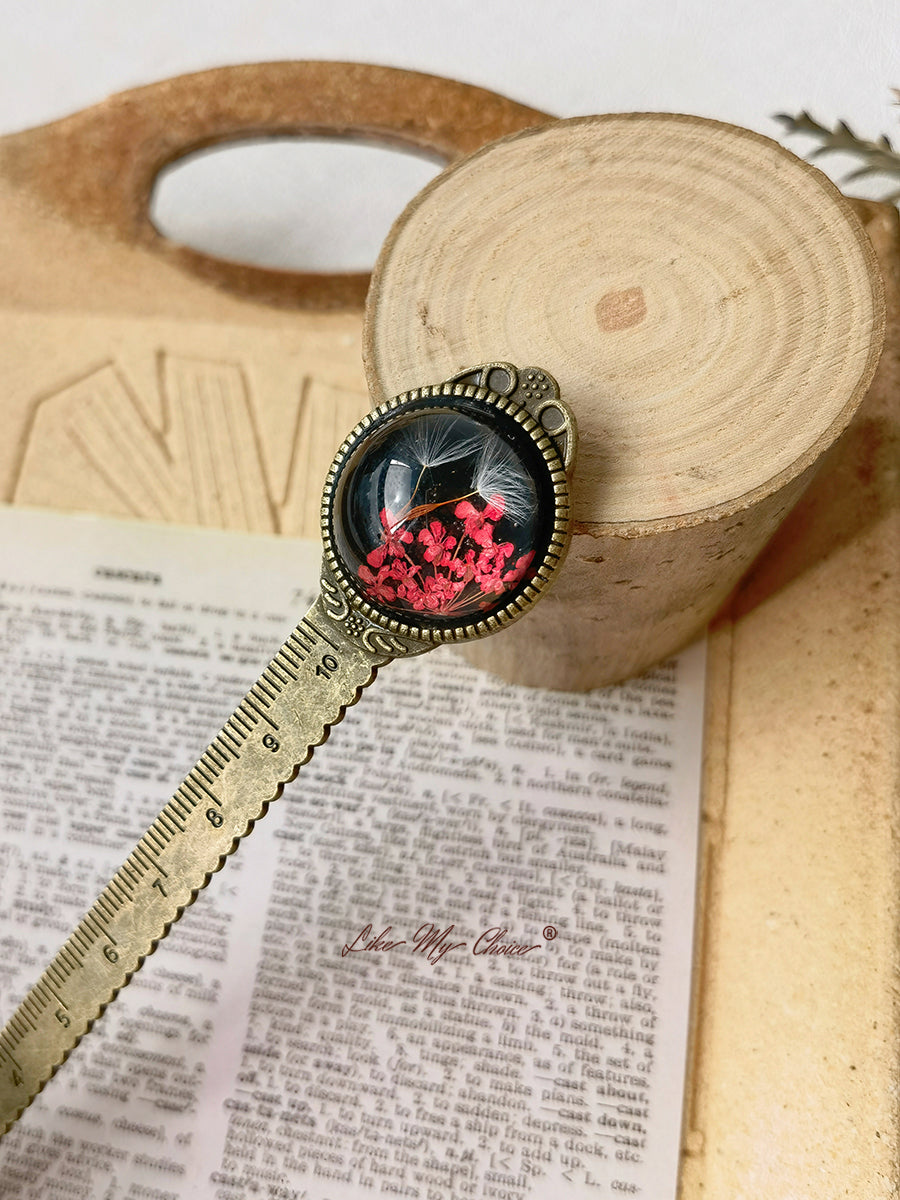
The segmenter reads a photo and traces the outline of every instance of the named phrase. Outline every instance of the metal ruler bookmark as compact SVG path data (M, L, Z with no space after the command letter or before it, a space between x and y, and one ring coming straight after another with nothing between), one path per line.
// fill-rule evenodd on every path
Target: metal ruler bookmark
M518 369L507 363L489 363L442 383L402 394L367 415L345 439L326 478L322 504L323 563L320 594L0 1032L0 1136L5 1134L253 826L390 659L494 633L527 611L555 576L565 555L569 533L568 476L575 450L575 424L551 376L540 368Z

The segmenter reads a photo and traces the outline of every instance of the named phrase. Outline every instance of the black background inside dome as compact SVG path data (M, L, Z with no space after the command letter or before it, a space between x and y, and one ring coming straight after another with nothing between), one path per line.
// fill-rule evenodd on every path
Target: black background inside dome
M431 398L418 409L407 409L401 414L387 414L345 463L337 479L331 509L331 533L334 548L357 592L374 608L392 618L442 628L475 622L506 606L520 592L544 559L554 524L555 500L547 463L528 433L506 413L478 403L467 404L454 396L452 405L436 405ZM505 565L512 569L520 556L533 549L535 556L524 578L509 591L484 597L489 606L472 614L440 614L430 610L415 610L399 598L395 604L373 602L356 574L370 552L381 544L383 528L379 514L385 505L383 489L389 463L399 441L402 451L395 456L409 463L412 485L422 469L408 449L402 446L402 431L419 418L431 415L462 418L461 436L486 432L499 437L511 448L534 489L534 502L522 523L514 523L506 514L493 524L496 543L511 542L514 548ZM467 496L480 510L490 497L468 496L473 490L474 455L426 468L414 504L457 500ZM454 516L455 503L448 504L414 521L415 528L437 519L456 537L459 519Z

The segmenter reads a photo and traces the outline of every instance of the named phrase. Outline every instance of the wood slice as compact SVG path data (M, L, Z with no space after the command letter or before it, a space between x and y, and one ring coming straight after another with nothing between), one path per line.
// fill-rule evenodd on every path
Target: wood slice
M527 621L466 651L475 661L517 682L569 688L590 688L632 676L679 649L702 631L809 482L816 465L851 419L874 373L883 339L883 302L874 253L856 215L828 178L767 138L726 124L679 115L629 114L563 120L504 139L449 167L413 201L394 226L376 267L367 308L364 357L373 402L487 360L542 366L555 375L580 424L580 449L574 488L575 538L558 587Z

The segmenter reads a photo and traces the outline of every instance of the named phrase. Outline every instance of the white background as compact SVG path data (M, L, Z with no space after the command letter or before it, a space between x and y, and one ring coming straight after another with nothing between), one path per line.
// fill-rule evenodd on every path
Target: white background
M809 109L825 125L844 117L862 137L890 134L900 144L900 114L891 87L900 87L900 5L894 0L624 0L558 3L536 0L247 0L0 0L0 134L27 128L94 103L114 92L172 75L235 62L293 58L356 60L408 67L469 81L558 115L635 110L684 111L731 121L778 138L800 154L812 148L807 139L785 136L771 114ZM169 175L161 187L155 217L165 230L204 248L275 265L361 268L370 264L393 217L436 168L393 152L302 145L221 151L204 162ZM820 164L837 180L848 170L848 161L828 158ZM856 194L883 195L885 181L852 185Z

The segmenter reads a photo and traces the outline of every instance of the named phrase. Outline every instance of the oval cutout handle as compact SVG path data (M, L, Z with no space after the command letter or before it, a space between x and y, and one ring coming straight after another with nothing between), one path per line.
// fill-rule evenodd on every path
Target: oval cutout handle
M159 170L192 151L240 138L312 135L381 142L411 149L447 163L503 135L548 121L548 116L481 88L435 76L367 64L311 61L264 63L219 68L174 78L125 92L65 119L0 140L0 172L68 219L103 230L128 243L147 247L220 287L278 306L324 309L361 308L369 281L368 273L309 273L277 270L229 262L173 242L161 235L150 220L150 200Z

